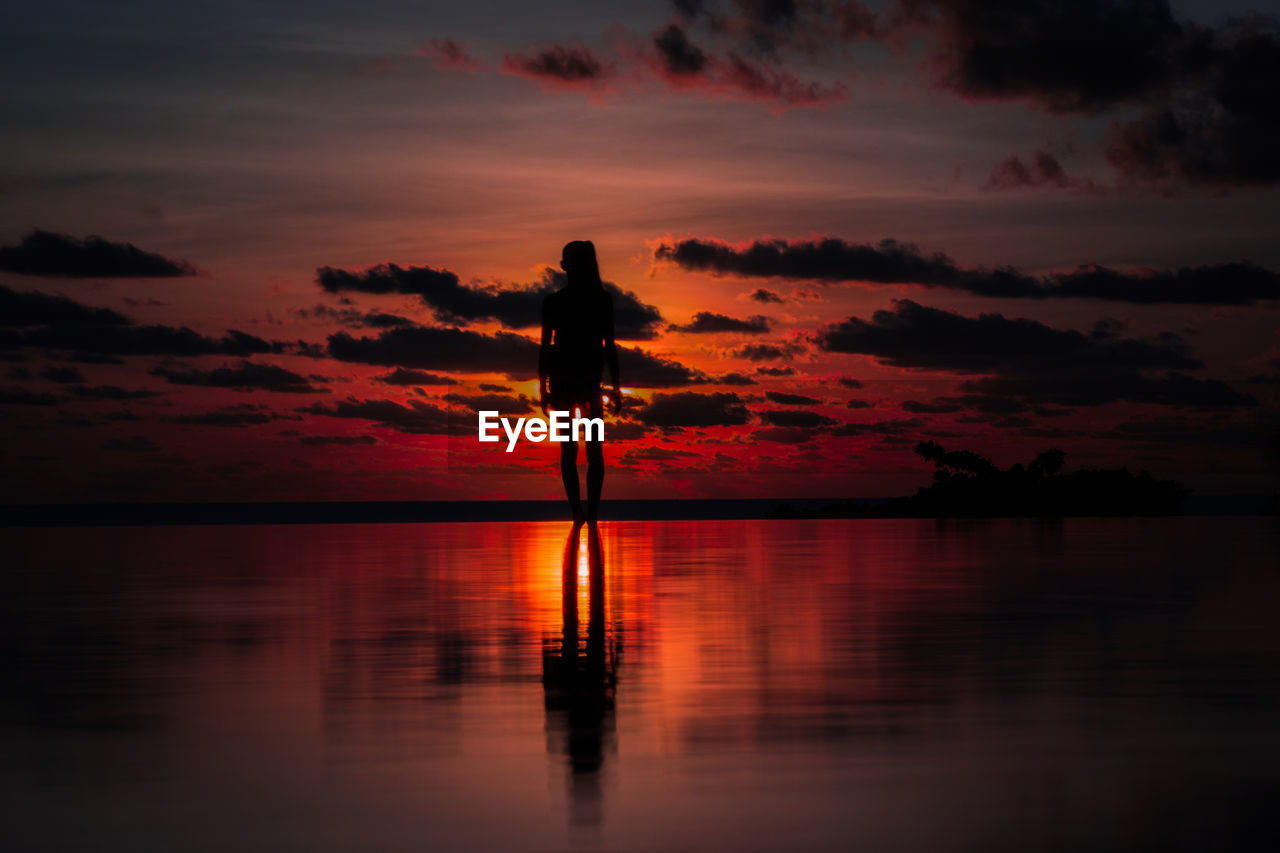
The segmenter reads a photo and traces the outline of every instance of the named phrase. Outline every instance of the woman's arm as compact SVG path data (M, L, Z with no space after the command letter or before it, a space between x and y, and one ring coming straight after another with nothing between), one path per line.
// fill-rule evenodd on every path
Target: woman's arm
M611 294L605 291L604 310L606 315L604 325L604 338L605 356L612 381L612 392L613 407L615 415L621 413L622 402L621 398L618 355L615 338L613 302Z
M552 326L549 309L550 295L542 303L542 327L538 366L539 380L539 395L540 405L544 413L547 414L548 408L548 380L550 371L552 332Z

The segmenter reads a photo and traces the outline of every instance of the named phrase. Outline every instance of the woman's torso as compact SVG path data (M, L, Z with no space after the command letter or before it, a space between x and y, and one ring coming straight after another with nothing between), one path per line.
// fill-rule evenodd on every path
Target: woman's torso
M585 372L593 371L598 375L603 362L604 337L606 333L608 298L604 291L575 292L567 288L548 295L546 305L551 334L551 347L556 356L555 368L559 371Z

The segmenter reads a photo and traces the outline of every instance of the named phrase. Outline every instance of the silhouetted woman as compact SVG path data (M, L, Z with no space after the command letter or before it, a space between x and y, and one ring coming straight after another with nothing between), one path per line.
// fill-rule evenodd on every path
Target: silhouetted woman
M603 286L594 247L590 241L572 241L563 247L561 265L566 274L567 286L547 296L543 304L541 345L539 361L541 408L568 411L573 416L594 418L603 416L601 381L603 367L607 362L612 380L612 402L615 413L620 410L618 358L615 342L612 298ZM582 508L577 467L577 442L568 441L561 444L561 473L575 521L594 520L597 515L604 474L603 450L600 441L588 440L586 444L588 503L586 511Z

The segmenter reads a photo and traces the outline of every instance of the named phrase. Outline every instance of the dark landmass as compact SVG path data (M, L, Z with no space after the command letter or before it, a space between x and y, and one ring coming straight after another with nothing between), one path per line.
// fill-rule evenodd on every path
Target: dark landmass
M1190 490L1177 481L1156 479L1145 471L1135 474L1126 469L1081 469L1062 475L1066 453L1055 448L1042 452L1026 465L1019 463L1002 470L984 456L968 450L950 451L931 441L917 443L915 452L935 465L932 485L920 488L914 495L871 505L861 502L832 503L818 508L781 507L769 517L1024 517L1179 515Z

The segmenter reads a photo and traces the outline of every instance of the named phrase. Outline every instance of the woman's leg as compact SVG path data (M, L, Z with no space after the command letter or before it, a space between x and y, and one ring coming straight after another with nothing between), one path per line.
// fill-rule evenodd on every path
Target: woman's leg
M604 475L603 442L587 438L586 442L588 503L586 513L587 520L595 521L598 515L598 507L600 502ZM597 381L594 387L594 394L588 407L587 416L591 418L603 418L604 408Z
M581 522L584 518L580 495L580 487L576 462L578 449L577 442L567 441L561 443L561 473L566 494L571 506L575 522Z

